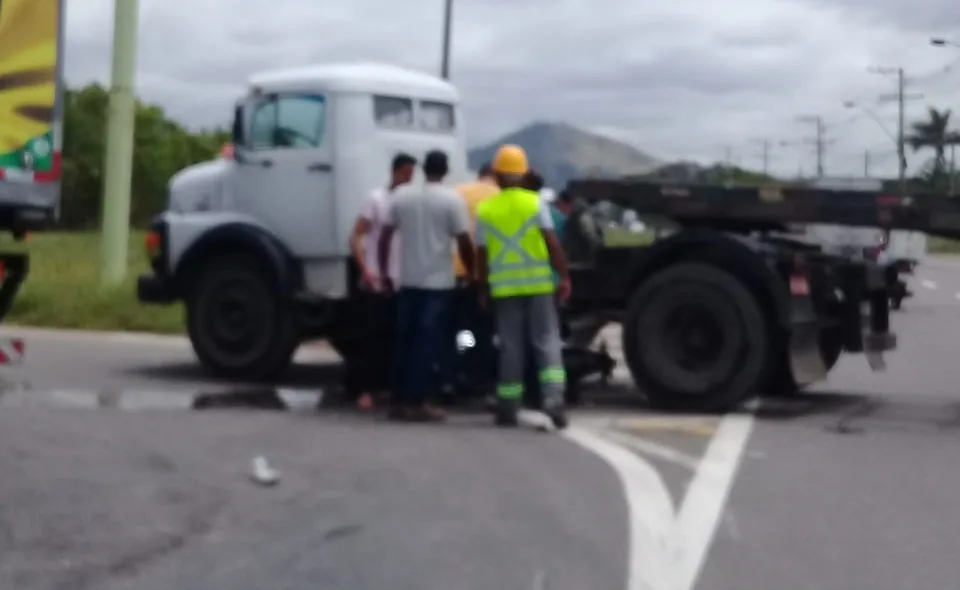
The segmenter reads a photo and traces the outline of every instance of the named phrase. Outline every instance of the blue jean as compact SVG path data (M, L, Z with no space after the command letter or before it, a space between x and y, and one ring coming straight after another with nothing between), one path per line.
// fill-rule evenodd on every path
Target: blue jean
M399 291L397 303L397 326L394 357L394 367L398 383L394 398L397 405L414 406L425 403L430 392L435 389L434 368L445 360L444 346L450 347L448 322L453 290L434 290L410 288L403 288Z

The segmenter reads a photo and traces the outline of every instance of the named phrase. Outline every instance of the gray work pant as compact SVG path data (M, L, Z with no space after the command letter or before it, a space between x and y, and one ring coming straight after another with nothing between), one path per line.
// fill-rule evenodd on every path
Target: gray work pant
M519 402L523 398L525 365L528 337L535 359L545 408L556 407L564 402L565 378L562 354L562 343L556 306L553 295L535 295L494 299L494 311L499 342L499 377L497 391L497 398Z

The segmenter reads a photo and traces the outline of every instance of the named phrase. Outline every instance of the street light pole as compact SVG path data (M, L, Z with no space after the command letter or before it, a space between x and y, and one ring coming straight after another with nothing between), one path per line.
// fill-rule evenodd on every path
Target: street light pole
M897 72L898 80L898 89L897 93L898 107L898 138L899 176L900 192L901 196L906 195L906 170L905 147L905 104L904 100L905 84L904 68L900 67Z
M955 194L956 179L956 172L955 149L958 137L954 135L951 139L950 148L951 148L950 163L949 188L949 195L952 196ZM934 46L948 46L960 48L960 43L955 42L944 38L930 38L930 44Z
M898 106L897 150L899 161L899 172L898 177L901 196L905 195L907 191L906 171L907 165L905 154L905 101L922 98L922 94L907 95L905 92L907 83L904 70L901 66L896 68L872 68L871 72L886 75L896 74L897 78L897 91L895 95L882 96L880 101L889 100L897 100Z
M443 32L442 51L441 77L447 81L450 77L450 60L451 46L452 22L453 0L445 0Z
M139 11L139 0L115 0L115 9L112 56L112 72L107 119L103 190L101 248L101 282L106 287L115 286L123 280L127 270L129 243L129 228L135 112L134 88L138 41Z
M856 108L868 115L884 132L895 144L898 144L898 137L888 129L886 125L875 111L859 103L851 101L845 101L842 103L845 108L852 109Z

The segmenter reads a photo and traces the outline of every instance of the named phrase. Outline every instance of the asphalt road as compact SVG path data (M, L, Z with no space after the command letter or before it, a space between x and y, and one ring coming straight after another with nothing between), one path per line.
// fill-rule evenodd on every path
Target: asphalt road
M402 426L355 418L269 412L196 413L155 411L128 412L6 407L0 413L0 578L1 588L128 590L241 590L485 588L528 589L546 581L548 588L621 590L625 583L626 508L616 474L584 450L561 439L528 431L501 432L467 418L436 427ZM252 458L264 455L281 476L275 487L259 487L250 476Z
M771 588L951 588L959 578L960 510L956 453L960 446L960 262L930 261L911 283L916 295L894 319L901 342L885 373L871 374L862 356L843 359L826 384L794 400L766 402L753 411L725 417L659 417L634 404L600 404L578 412L571 438L493 431L481 417L463 417L444 427L399 427L352 415L229 411L200 413L144 409L198 391L231 389L232 385L208 381L194 367L190 351L180 343L31 333L25 365L4 371L8 389L24 391L20 399L84 405L62 391L139 392L139 412L65 410L13 404L0 408L0 496L19 509L0 513L0 587L63 588L246 588L611 588L681 590L767 590ZM328 382L336 370L324 351L314 348L284 384L309 391ZM261 489L247 480L248 461L262 452L283 472L280 486Z

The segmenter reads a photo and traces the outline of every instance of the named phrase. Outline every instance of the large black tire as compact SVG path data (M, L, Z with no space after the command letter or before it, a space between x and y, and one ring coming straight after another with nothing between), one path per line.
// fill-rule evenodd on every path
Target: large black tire
M803 390L805 386L798 385L793 377L789 359L789 349L785 334L777 347L777 353L770 359L773 364L768 374L768 379L761 392L766 397L789 397L795 395ZM827 371L831 371L838 361L843 351L842 333L839 328L827 328L820 333L819 342L820 354Z
M195 352L203 365L216 374L223 377L248 380L269 380L279 375L288 367L299 344L299 334L295 309L286 295L278 291L269 271L254 257L239 255L225 255L211 259L195 276L186 303L188 333Z
M654 408L663 410L713 413L732 410L756 394L759 385L765 377L769 352L769 331L766 318L755 297L736 277L714 266L698 263L684 263L662 270L641 284L630 300L623 328L623 348L627 363L635 381Z

